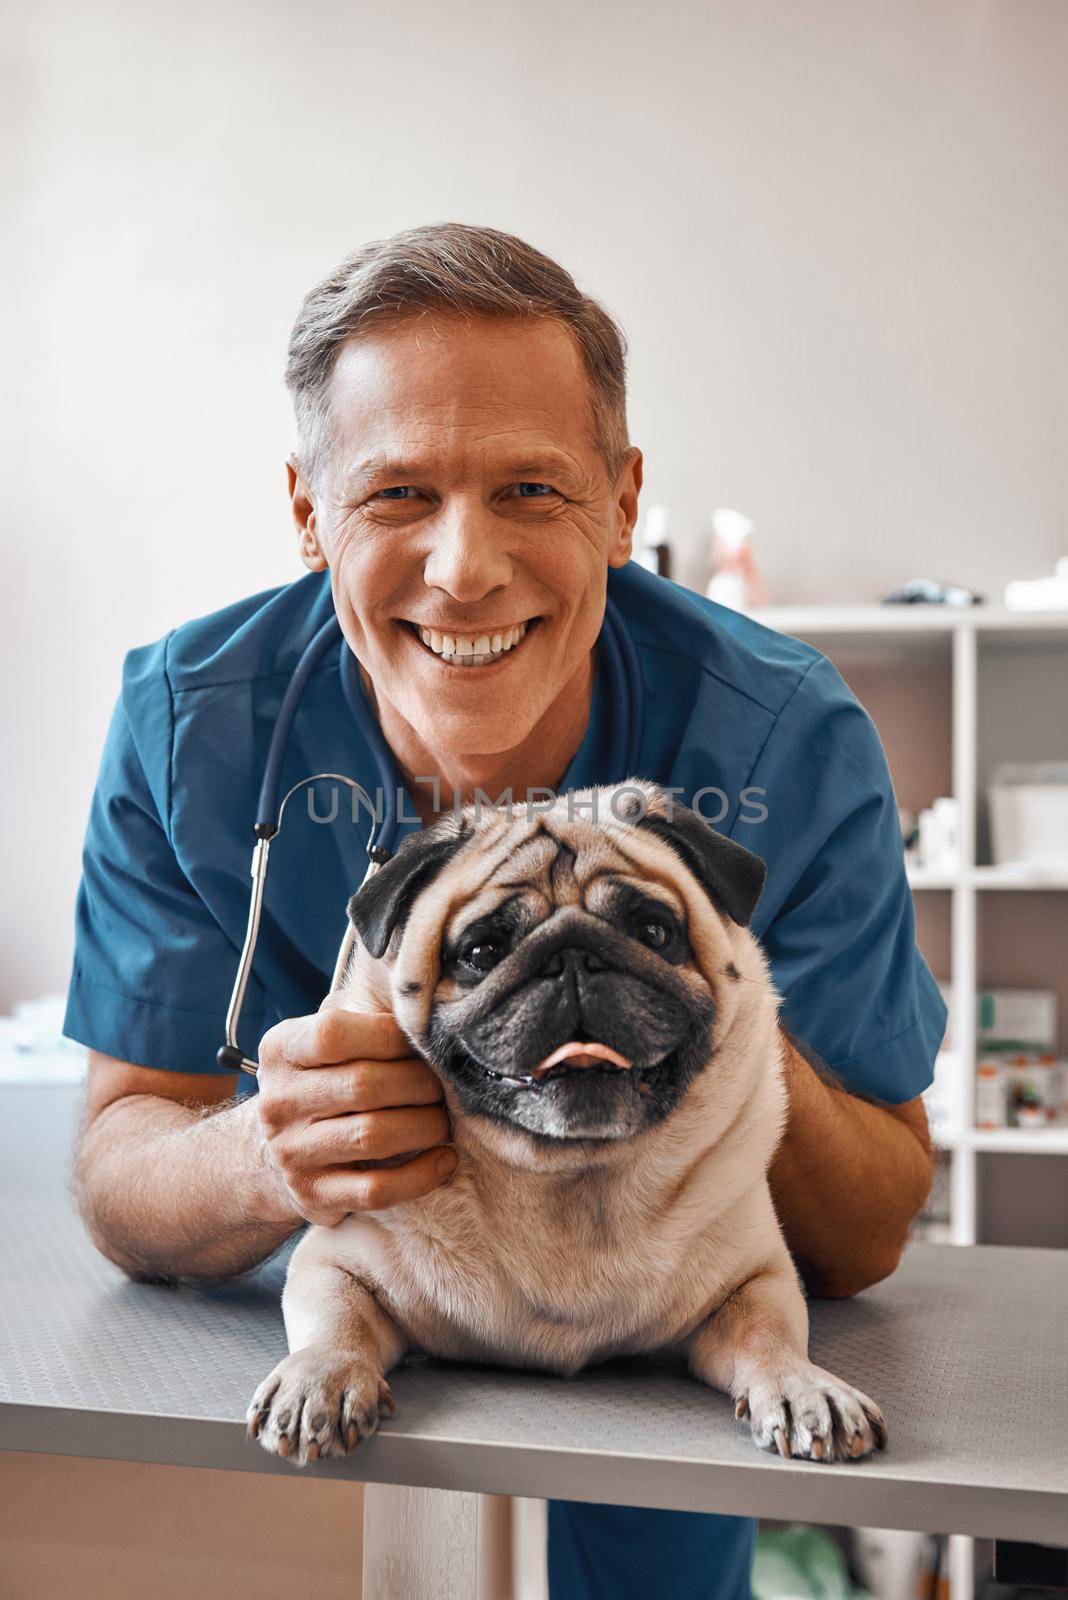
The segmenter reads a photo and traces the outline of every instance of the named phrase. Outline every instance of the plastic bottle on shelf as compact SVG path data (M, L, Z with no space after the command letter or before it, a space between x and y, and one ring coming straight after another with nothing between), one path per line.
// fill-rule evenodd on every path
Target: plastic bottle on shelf
M751 539L754 528L753 522L739 512L726 507L712 512L711 523L712 528L711 555L712 576L706 588L706 597L733 610L745 612L767 603L765 585L754 560Z
M976 1127L984 1132L1006 1127L1006 1107L1007 1101L1005 1076L1001 1065L998 1061L988 1058L978 1063L976 1077L976 1105L975 1109Z

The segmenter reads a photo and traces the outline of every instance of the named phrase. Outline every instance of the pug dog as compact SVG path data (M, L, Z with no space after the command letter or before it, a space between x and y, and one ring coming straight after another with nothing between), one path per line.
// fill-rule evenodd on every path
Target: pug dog
M773 1206L766 1173L787 1118L778 1006L764 954L748 926L764 884L765 864L652 784L567 793L538 811L467 807L409 838L348 904L358 941L342 984L354 1010L389 1011L442 1083L460 1164L448 1183L417 1201L307 1229L292 1257L282 1300L290 1353L260 1385L247 1412L250 1436L297 1464L350 1452L394 1406L386 1375L408 1350L570 1375L610 1357L671 1349L682 1353L694 1377L732 1396L758 1447L825 1462L857 1459L886 1445L886 1423L872 1399L809 1360L807 1304Z

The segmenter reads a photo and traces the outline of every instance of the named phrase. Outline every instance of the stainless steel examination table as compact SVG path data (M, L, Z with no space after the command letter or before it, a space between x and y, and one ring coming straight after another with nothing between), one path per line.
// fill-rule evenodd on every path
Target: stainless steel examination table
M619 1362L571 1380L417 1361L393 1373L398 1415L346 1462L320 1462L306 1471L381 1486L366 1493L365 1532L369 1552L387 1536L392 1557L365 1589L371 1595L472 1594L477 1492L577 1499L971 1535L1068 1546L1068 1252L914 1244L894 1278L852 1300L812 1303L812 1358L874 1395L887 1415L891 1441L886 1455L851 1466L789 1461L756 1450L727 1397L705 1389L669 1363ZM286 1350L279 1301L284 1254L238 1285L200 1289L133 1284L95 1251L73 1209L67 1172L79 1092L67 1087L0 1088L0 1445L5 1449L267 1473L296 1472L247 1440L242 1416L253 1389ZM452 1564L420 1582L399 1576L406 1531L421 1548L414 1560Z

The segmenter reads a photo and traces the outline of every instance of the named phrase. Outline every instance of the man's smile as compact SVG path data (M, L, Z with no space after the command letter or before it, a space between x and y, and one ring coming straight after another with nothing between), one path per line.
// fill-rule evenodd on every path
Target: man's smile
M461 669L492 666L516 654L526 638L542 618L536 616L502 629L465 633L431 629L406 620L401 624L420 644L422 648L442 665Z

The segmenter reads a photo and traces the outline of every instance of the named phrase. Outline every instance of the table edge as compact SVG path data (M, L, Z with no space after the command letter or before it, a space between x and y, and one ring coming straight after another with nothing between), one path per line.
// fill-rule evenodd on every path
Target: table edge
M755 1451L752 1464L611 1455L611 1503L851 1526L867 1526L1012 1539L1049 1544L1068 1544L1068 1483L1063 1493L1006 1486L961 1485L939 1479L873 1477L864 1465L791 1462ZM386 1433L360 1446L351 1460L318 1462L300 1476L468 1492L600 1502L590 1485L603 1479L605 1452ZM230 1471L293 1475L299 1470L249 1442L242 1422L3 1403L0 1407L0 1450Z

